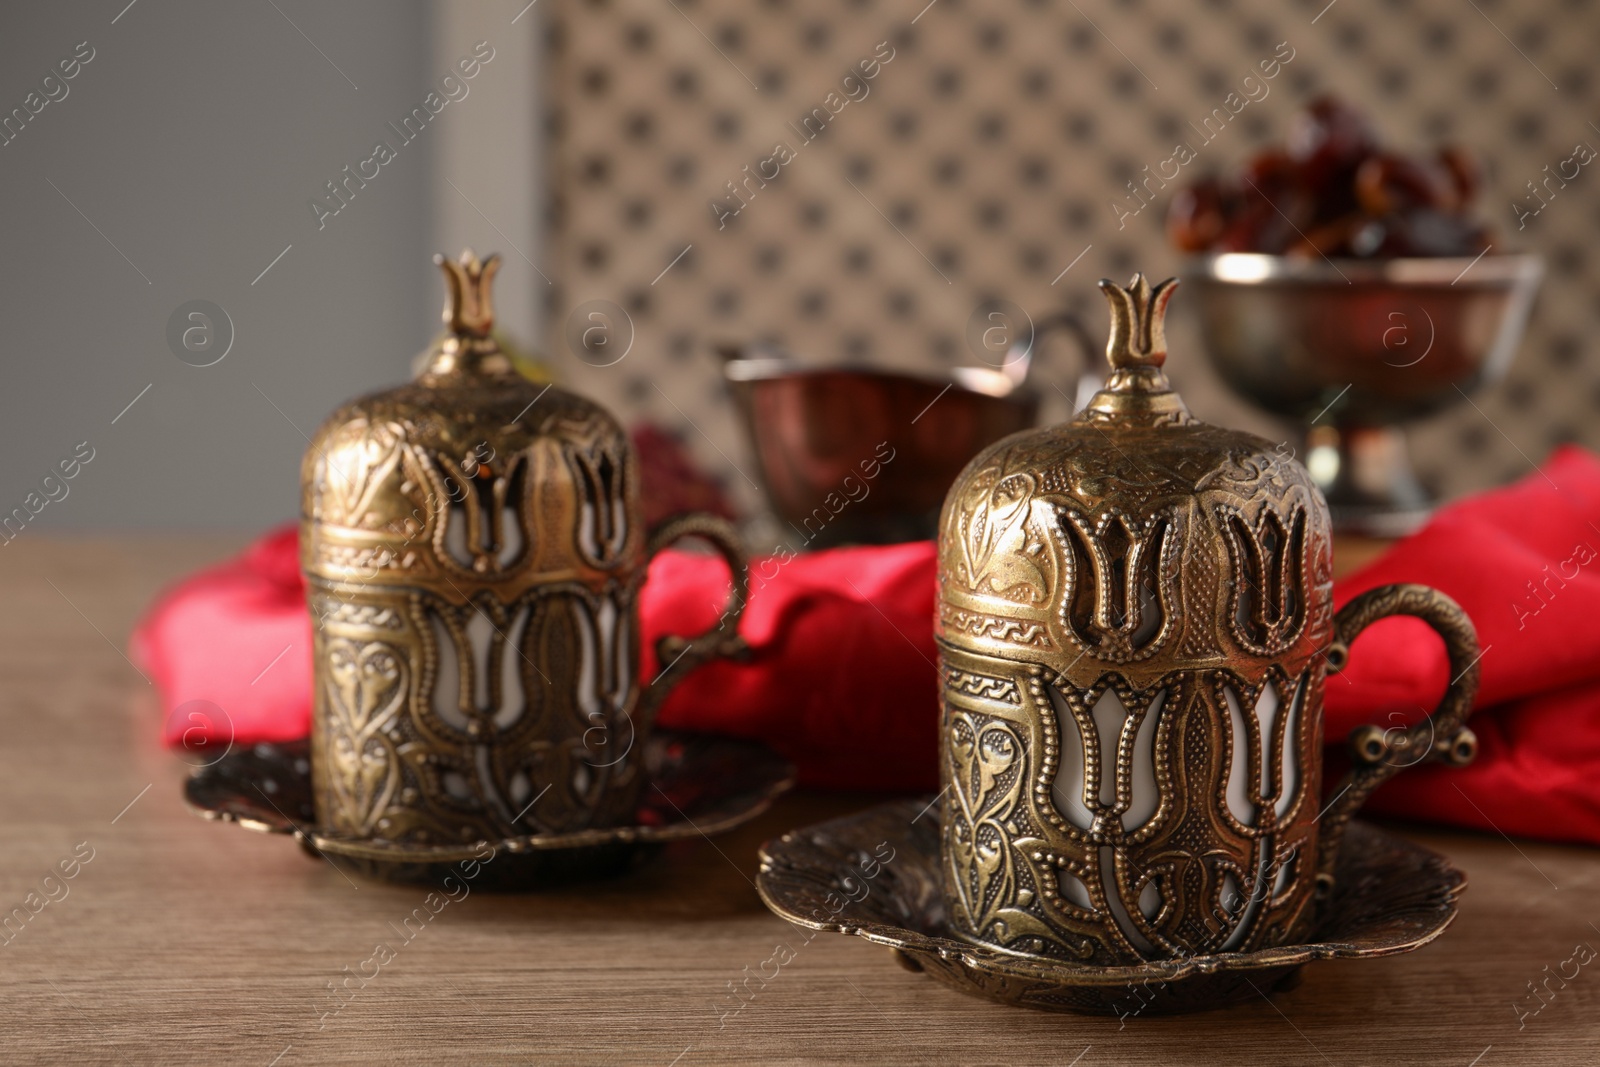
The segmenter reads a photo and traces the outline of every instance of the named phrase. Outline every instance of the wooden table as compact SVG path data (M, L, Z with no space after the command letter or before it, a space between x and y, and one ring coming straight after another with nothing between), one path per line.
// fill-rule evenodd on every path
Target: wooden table
M421 901L423 889L354 882L283 840L195 819L179 800L183 763L157 746L154 696L120 651L133 618L156 590L181 572L235 548L236 542L54 542L26 534L0 552L3 753L0 757L0 909L18 906L75 847L93 857L9 943L0 944L0 1061L128 1063L641 1063L692 1067L705 1063L1290 1064L1294 1065L1600 1063L1600 964L1585 968L1520 1028L1515 1005L1534 1006L1528 987L1570 958L1579 942L1600 948L1600 852L1474 834L1406 829L1465 869L1471 881L1458 922L1434 945L1403 958L1313 964L1298 990L1225 1011L1172 1019L1098 1019L1012 1010L961 996L896 966L885 951L848 937L817 935L741 1014L719 1027L730 983L798 935L762 907L751 884L758 844L785 829L873 803L869 796L795 795L748 828L717 840L682 843L653 865L617 883L519 897L477 893L449 907L337 1015L326 987L362 962Z

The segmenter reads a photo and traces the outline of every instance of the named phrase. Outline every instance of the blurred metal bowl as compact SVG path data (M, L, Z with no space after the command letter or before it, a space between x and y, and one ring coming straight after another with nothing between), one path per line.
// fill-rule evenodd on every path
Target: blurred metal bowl
M964 368L961 375L924 377L865 369L808 367L767 346L723 346L724 371L746 425L770 505L810 549L845 544L883 544L934 537L944 495L966 462L986 445L1034 424L1040 398L999 372Z
M1223 379L1242 396L1271 413L1301 421L1308 430L1307 467L1328 500L1337 529L1390 536L1414 529L1429 513L1429 502L1410 468L1397 424L1431 415L1461 401L1475 388L1503 377L1520 343L1543 272L1543 261L1535 255L1485 255L1475 259L1307 260L1257 254L1225 254L1194 261L1185 279L1197 291L1204 347Z

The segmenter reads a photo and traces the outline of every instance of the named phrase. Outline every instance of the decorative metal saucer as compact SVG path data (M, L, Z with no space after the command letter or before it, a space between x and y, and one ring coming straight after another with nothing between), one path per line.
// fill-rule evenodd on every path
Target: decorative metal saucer
M1214 1008L1294 986L1302 964L1319 959L1376 957L1409 952L1435 939L1454 919L1466 876L1438 854L1367 823L1351 822L1337 863L1334 893L1310 942L1244 953L1226 953L1124 966L1081 965L1010 954L957 939L946 926L940 869L938 808L926 799L895 802L788 834L763 846L757 887L767 907L788 921L809 928L856 935L891 949L899 963L961 992L1021 1007L1091 1014L1169 1014Z
M397 881L435 881L464 861L481 860L486 884L509 888L620 874L668 842L725 832L755 818L794 783L794 765L759 743L716 735L657 730L643 745L648 778L632 825L460 844L417 846L343 837L317 829L310 775L309 741L265 743L231 753L195 772L184 784L185 801L199 815L261 832L293 835L306 851L368 876ZM494 860L483 861L492 846Z

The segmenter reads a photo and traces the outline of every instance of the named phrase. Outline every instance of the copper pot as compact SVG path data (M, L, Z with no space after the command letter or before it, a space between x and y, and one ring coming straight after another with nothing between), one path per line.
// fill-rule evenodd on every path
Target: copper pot
M1060 327L1082 330L1063 315L1029 330L1027 349L1009 351L999 370L966 366L944 375L918 375L862 368L810 367L764 344L719 346L725 373L746 426L770 507L810 549L853 543L879 544L933 538L945 494L965 464L986 446L1036 423L1041 396L1023 383L1034 346L1044 330Z

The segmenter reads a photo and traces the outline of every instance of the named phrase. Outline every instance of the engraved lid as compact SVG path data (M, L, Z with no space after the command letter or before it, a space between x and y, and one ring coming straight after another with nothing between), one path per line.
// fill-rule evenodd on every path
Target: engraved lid
M314 435L302 466L302 567L313 580L424 586L453 602L464 603L487 588L507 602L536 583L575 582L595 590L643 566L644 532L640 518L637 463L621 425L600 405L556 386L535 384L520 375L493 337L492 283L500 257L481 260L469 248L456 261L434 256L446 278L445 331L430 348L426 365L413 382L352 401L337 409Z
M1196 420L1167 381L1164 315L1178 280L1152 286L1138 274L1127 288L1101 280L1111 311L1108 382L1071 421L1009 436L973 458L948 493L940 521L940 640L946 644L1007 658L1049 663L1069 675L1095 680L1113 666L1132 685L1176 667L1211 666L1239 656L1267 661L1325 629L1331 610L1331 545L1326 504L1289 446Z

